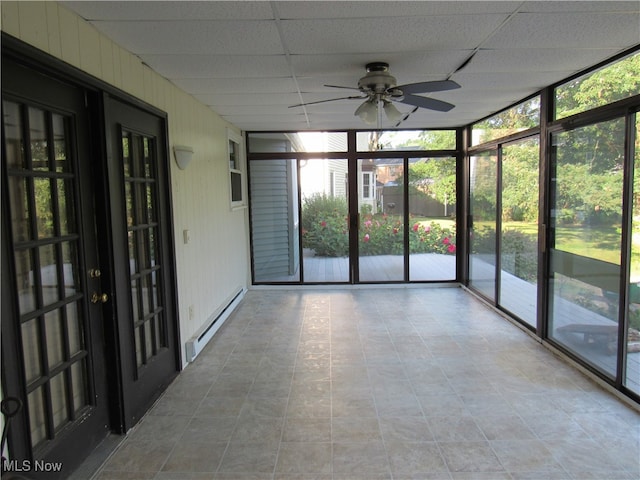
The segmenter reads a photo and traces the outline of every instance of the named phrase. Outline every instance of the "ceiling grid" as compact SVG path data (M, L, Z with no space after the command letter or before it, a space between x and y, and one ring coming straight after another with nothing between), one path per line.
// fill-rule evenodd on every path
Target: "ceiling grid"
M557 82L640 44L640 1L628 1L272 1L77 1L61 2L164 77L210 107L228 121L246 131L352 129L367 128L354 112L363 101L350 99L291 108L295 104L323 101L344 96L345 91L325 86L329 84L355 88L370 62L386 62L399 85L451 79L461 85L459 89L422 94L456 106L447 113L420 108L401 123L403 128L457 127L487 116ZM404 116L413 110L413 106L394 103Z

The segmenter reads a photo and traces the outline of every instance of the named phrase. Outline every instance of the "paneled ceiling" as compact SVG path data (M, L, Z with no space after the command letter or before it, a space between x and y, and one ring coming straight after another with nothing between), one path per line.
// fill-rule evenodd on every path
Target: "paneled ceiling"
M349 129L367 128L354 113L363 100L342 100L292 108L296 104L356 95L359 91L325 87L329 84L356 88L368 62L387 62L399 84L450 79L462 85L459 89L423 95L455 104L449 113L418 109L400 124L401 128L459 127L498 111L554 83L594 65L640 43L640 1L614 1L306 1L131 1L61 2L121 46L138 56L145 64L211 108L229 122L247 131ZM414 107L396 103L402 114L409 114ZM395 126L383 118L383 128Z

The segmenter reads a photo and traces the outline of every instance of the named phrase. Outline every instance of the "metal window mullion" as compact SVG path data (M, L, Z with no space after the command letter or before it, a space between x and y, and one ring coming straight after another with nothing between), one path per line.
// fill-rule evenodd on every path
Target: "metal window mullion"
M302 223L303 211L302 198L300 158L295 158L295 171L297 187L297 199L296 197L298 216L298 222L299 226L298 231L298 267L300 271L299 282L297 283L303 284L305 280L304 267L304 253L303 232Z
M410 218L409 207L409 160L406 155L403 159L403 166L404 170L403 175L404 184L403 195L403 200L404 206L403 217L404 228L403 243L404 275L404 281L409 283L410 273L410 259L409 224ZM384 212L384 204L383 206L383 214Z
M629 287L630 283L632 244L631 237L633 233L633 204L635 165L636 122L636 112L626 115L625 122L625 152L623 193L621 243L621 265L619 307L618 349L616 385L618 389L625 386L627 367L627 362L629 318Z
M501 284L502 270L501 266L502 262L502 184L503 186L502 179L503 144L499 144L496 153L496 193L495 197L496 205L496 219L495 260L496 264L495 269L495 280L494 301L495 305L500 305Z

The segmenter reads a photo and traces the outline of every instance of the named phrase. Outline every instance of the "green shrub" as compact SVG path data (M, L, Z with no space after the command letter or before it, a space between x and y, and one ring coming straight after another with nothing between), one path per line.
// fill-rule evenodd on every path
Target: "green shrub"
M330 197L323 194L317 194L304 199L302 209L302 223L303 247L313 249L317 256L339 257L349 255L349 233L347 205L344 199ZM404 234L403 218L398 215L376 214L362 215L359 236L359 255L401 255L404 250ZM434 222L427 225L422 222L414 222L408 231L410 253L427 253L456 254L455 229L447 229Z
M365 217L361 224L359 235L359 245L360 255L401 255L404 250L404 228L402 216L378 215ZM455 243L455 231L441 227L438 223L432 222L426 225L420 222L414 222L409 229L409 253L429 253L454 254L456 250Z
M501 242L501 268L505 271L525 280L536 283L537 277L538 254L537 237L517 230L506 230L502 233ZM476 254L481 253L495 253L496 245L495 229L487 227L482 227L473 231L472 246L472 253Z
M339 257L348 255L349 246L348 227L348 212L345 198L330 197L324 194L315 194L304 199L302 207L302 230L303 248L309 248L314 250L317 256Z

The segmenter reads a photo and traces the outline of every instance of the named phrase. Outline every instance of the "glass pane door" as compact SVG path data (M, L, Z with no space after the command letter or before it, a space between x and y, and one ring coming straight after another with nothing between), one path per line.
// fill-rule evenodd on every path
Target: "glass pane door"
M636 133L635 140L633 190L631 210L632 214L630 269L629 267L630 276L628 286L628 303L626 341L627 345L626 362L626 374L623 380L625 386L640 395L640 121L636 115L635 127Z
M550 238L549 319L549 336L580 357L611 377L615 377L617 369L621 259L621 232L625 122L622 118L553 135Z
M359 256L359 280L364 282L373 281L405 281L405 257L404 253L405 215L404 196L405 188L403 159L359 159L357 163L359 226L358 236Z
M471 220L469 231L469 279L470 285L490 299L495 300L496 262L496 223L497 201L497 154L493 152L487 152L470 158L470 200L469 211Z
M162 281L163 266L159 255L158 236L157 197L155 139L123 130L122 138L123 164L123 173L125 192L131 295L136 362L138 370L149 364L162 348L167 348L166 322L164 310L165 305L160 286Z
M96 404L96 386L103 385L94 375L96 364L92 360L91 325L101 325L100 309L90 303L91 295L85 291L84 260L95 261L95 240L89 233L93 227L84 228L77 200L82 188L73 153L73 121L71 116L64 116L47 110L4 100L3 109L9 210L11 222L14 279L3 278L3 282L13 282L17 295L18 348L21 352L26 396L25 408L29 418L29 444L35 450L54 445L62 432L85 420ZM99 281L93 280L92 287L99 288ZM21 370L17 363L12 368Z
M456 276L456 160L452 157L444 158L409 158L408 176L409 220L409 277L410 281L445 280L454 280Z
M500 290L498 303L531 326L536 327L537 319L538 226L539 168L539 144L538 137L506 145L502 147L501 166L502 183L500 193L501 203L500 258Z
M275 159L271 160L250 161L250 166L252 261L254 282L299 282L301 278L299 254L299 245L298 174L295 159Z
M312 159L299 161L300 169L300 187L302 207L301 216L303 256L303 282L348 282L350 278L349 271L348 172L348 163L346 159Z

